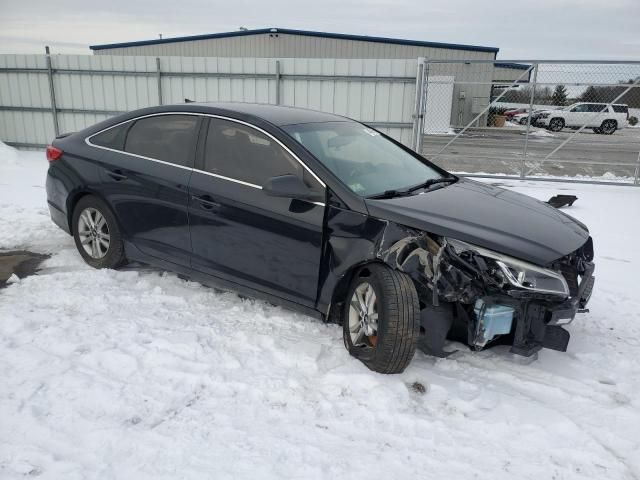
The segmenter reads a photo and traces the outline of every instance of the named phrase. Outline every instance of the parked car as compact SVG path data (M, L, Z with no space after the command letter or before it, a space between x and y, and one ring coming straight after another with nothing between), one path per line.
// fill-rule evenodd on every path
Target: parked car
M609 105L605 103L577 103L559 110L552 110L543 112L539 117L537 121L538 124L547 128L552 131L557 132L566 127L577 129L584 125L588 128L590 128L596 133L611 135L618 129L626 127L629 115L628 106L623 104L619 104Z
M190 104L147 108L115 117L78 132L57 138L47 150L49 165L46 187L51 219L73 237L81 257L95 268L117 268L133 260L181 273L206 284L219 286L342 324L345 346L352 355L377 372L398 373L408 365L417 347L442 356L446 337L460 340L477 349L508 342L516 354L529 355L544 347L565 351L570 337L564 327L588 301L593 283L593 246L586 226L551 206L515 192L454 176L387 136L363 124L337 115L286 107L238 103L218 104Z
M527 120L529 116L529 113L521 113L514 115L511 119L512 121L521 125L525 125L527 124ZM531 125L533 125L533 113L532 116Z
M520 113L522 114L517 114L512 117L512 121L521 125L527 125L527 119L530 115L527 113ZM530 125L535 127L540 125L537 125L537 121L542 113L547 111L543 110L536 110L531 113L531 118Z
M507 110L502 114L509 120L510 120L515 116L521 114L525 114L529 111L528 110L527 108L518 108L514 109Z

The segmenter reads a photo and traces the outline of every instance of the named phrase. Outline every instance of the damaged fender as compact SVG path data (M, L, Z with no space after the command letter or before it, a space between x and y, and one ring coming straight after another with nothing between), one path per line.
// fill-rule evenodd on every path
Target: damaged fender
M513 353L529 356L544 347L565 351L569 340L569 333L558 324L563 319L567 324L587 302L593 283L593 250L591 239L577 251L555 262L554 267L566 277L572 295L564 300L553 295L510 288L496 278L496 272L481 255L459 254L444 237L340 208L329 208L327 212L328 234L324 244L325 270L321 274L319 307L328 312L330 304L337 302L350 280L347 274L372 261L379 261L410 276L415 284L420 299L422 335L419 347L428 354L443 357L453 352L445 352L443 348L447 338L459 340L475 349L481 349L499 340L511 343ZM584 280L578 286L578 275Z

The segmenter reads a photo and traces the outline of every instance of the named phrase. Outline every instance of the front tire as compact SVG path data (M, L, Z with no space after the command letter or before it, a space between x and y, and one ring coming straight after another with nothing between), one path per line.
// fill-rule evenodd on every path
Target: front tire
M565 123L564 119L555 117L550 120L548 129L554 132L559 132L565 127Z
M362 268L352 282L347 295L342 316L344 344L351 355L360 360L371 370L381 373L390 374L403 372L414 356L420 331L420 312L418 296L414 284L408 275L379 264L374 264Z
M118 224L111 210L106 203L99 198L91 195L87 195L81 198L76 205L72 217L72 229L76 247L86 263L95 268L117 268L126 262L122 237Z

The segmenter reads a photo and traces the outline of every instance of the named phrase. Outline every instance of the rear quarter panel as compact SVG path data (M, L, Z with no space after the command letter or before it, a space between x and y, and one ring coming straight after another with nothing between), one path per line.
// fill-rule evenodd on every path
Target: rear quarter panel
M71 136L53 141L52 145L62 150L63 154L60 158L49 165L46 183L47 201L50 207L66 218L70 218L75 201L84 193L93 192L100 182L100 177L97 165L102 156L102 152L87 145L79 135L75 134Z

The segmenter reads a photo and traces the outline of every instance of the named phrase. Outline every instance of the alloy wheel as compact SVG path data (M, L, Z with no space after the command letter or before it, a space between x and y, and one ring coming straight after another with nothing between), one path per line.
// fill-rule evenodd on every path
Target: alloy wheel
M564 126L564 122L560 119L555 118L557 119L552 119L549 126L550 126L550 130L554 131L556 132L561 130Z
M349 331L351 342L355 347L364 346L371 346L375 347L377 343L378 325L378 300L373 286L367 282L362 282L355 289L351 299L348 318L349 324Z
M610 120L606 120L603 124L600 130L604 133L606 134L610 134L614 132L616 128L616 126L614 122Z
M100 211L94 208L89 207L82 211L78 219L78 235L82 246L85 251L91 258L100 259L106 255L109 249L110 241L110 236L107 221Z

